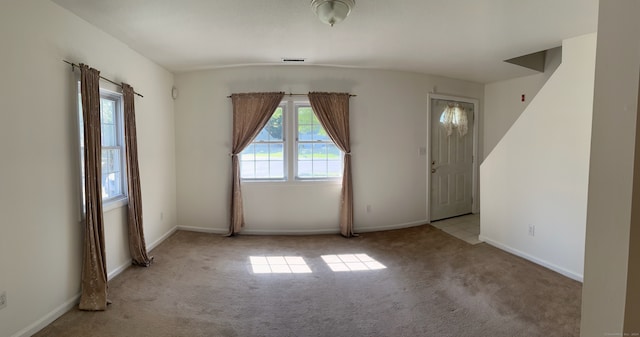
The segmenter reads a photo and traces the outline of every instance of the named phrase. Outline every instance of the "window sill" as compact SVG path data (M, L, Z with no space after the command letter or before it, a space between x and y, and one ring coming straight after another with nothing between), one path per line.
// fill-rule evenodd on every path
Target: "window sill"
M118 198L103 202L103 213L111 211L128 205L128 197L124 197Z
M271 185L275 186L292 185L300 186L319 185L342 185L342 178L338 178L336 179L307 179L285 180L241 180L241 183L245 184L258 185Z

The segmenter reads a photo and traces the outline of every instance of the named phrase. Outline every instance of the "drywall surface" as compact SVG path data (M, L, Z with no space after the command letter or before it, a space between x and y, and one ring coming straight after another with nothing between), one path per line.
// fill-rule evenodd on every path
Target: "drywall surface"
M481 239L581 281L583 274L590 139L596 39L595 33L563 41L563 60L561 64L513 125L481 165L480 174L481 194ZM535 226L533 236L529 234L529 226Z
M419 151L426 146L428 93L436 87L439 93L482 99L484 87L480 84L411 73L388 71L312 66L252 66L176 74L176 84L181 94L176 101L176 146L179 225L185 228L222 233L227 231L229 222L230 191L232 106L228 94L245 92L282 91L296 93L315 91L347 92L358 95L350 100L350 111L354 196L355 231L367 231L402 227L427 223L427 156ZM339 183L243 183L243 190L246 222L245 233L334 233L338 232ZM368 213L365 205L371 205Z
M520 115L533 100L539 91L555 71L562 61L562 47L557 47L547 51L546 58L545 72L543 73L486 84L485 87L483 122L483 147L480 157L484 160L498 143L517 119ZM524 94L524 101L521 99Z
M77 76L63 60L87 64L100 70L104 76L114 80L127 82L146 97L136 99L138 138L145 229L147 244L152 244L176 227L174 131L173 103L170 94L173 78L172 74L141 56L123 44L65 10L47 0L11 0L0 3L0 101L2 105L0 116L0 204L1 223L0 246L0 291L7 291L8 306L0 311L0 336L29 336L76 303L80 287L83 228L79 218L81 213L77 113ZM112 274L130 263L126 233L126 208L118 208L104 213L108 272Z
M598 25L597 60L595 71L595 84L594 99L586 238L585 272L582 301L581 337L618 336L631 336L639 334L638 321L640 314L638 307L638 281L633 282L640 268L637 249L631 246L638 246L638 186L637 181L640 168L633 164L639 150L637 143L638 131L637 126L640 59L640 23L637 19L640 14L640 3L632 0L600 1Z

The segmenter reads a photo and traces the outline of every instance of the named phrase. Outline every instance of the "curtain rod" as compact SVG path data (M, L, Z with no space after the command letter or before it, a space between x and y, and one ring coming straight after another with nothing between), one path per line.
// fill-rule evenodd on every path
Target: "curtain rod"
M100 76L100 79L104 80L113 84L121 88L122 88L122 84L121 83L117 83L109 79L102 76ZM76 64L68 61L66 60L64 60L62 61L72 66L72 72L77 66L79 69L79 65ZM144 96L134 91L134 94L138 96L143 98Z
M284 96L308 96L308 94L291 93L285 93ZM355 97L358 95L354 94L349 94L349 97ZM226 97L229 98L233 97L230 95Z

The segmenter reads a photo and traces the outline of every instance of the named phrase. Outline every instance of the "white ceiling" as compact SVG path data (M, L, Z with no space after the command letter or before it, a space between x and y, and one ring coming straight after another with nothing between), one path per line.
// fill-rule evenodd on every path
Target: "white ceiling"
M562 40L596 31L598 0L357 0L355 8L345 21L333 27L322 24L315 16L307 0L51 0L122 41L138 52L174 72L253 64L280 64L283 57L306 58L308 64L399 70L438 75L484 83L531 74L535 72L501 61L511 58L559 46Z

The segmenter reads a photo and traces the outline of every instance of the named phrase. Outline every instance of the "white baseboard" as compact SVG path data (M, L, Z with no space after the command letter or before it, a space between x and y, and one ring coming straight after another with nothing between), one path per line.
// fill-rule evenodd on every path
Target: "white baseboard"
M207 228L188 226L177 226L177 230L206 233L217 234L226 234L228 233L228 229L211 228Z
M37 321L25 328L19 331L11 337L27 337L31 336L44 328L73 308L79 303L80 293L78 293L70 299L47 314ZM117 267L107 275L108 280L110 280L124 271L132 264L129 260L127 262ZM147 248L149 251L156 247L174 233L178 229L175 227L169 231L151 244Z
M71 309L78 305L80 297L80 292L70 299L47 314L37 321L25 328L19 331L10 337L29 337L41 330L50 324Z
M107 280L109 281L113 279L113 278L117 276L125 270L130 266L131 266L131 260L129 259L121 265L117 267L113 270L107 274Z
M178 230L178 226L175 226L166 233L163 235L158 239L152 243L148 245L147 246L147 250L150 251L154 249L155 248Z
M246 229L239 233L241 234L252 235L307 235L335 234L339 233L339 229L337 227L334 229L303 229L299 230L285 229Z
M336 224L336 228L296 229L245 229L239 234L254 235L309 235L332 234L338 234L340 231ZM400 229L418 226L428 224L428 219L404 223L372 227L358 227L354 228L355 233L360 233L382 231ZM227 234L228 230L227 229L213 228L206 228L186 226L178 226L177 229L187 231L208 233L217 234Z
M489 244L495 247L525 259L549 269L579 282L583 283L583 275L578 274L561 267L549 262L538 258L523 252L519 250L504 244L500 243L489 238L484 236L480 235L479 240Z
M404 223L399 224L389 225L370 227L358 227L353 230L357 233L373 232L380 231L394 230L406 228L415 227L428 224L431 222L425 219L426 220L421 220Z
M158 239L149 245L147 245L147 252L152 250L164 241L174 233L176 232L177 226L171 229L163 235ZM107 278L110 282L113 278L117 276L129 267L131 266L131 262L132 261L128 260L121 265L115 268L115 269L108 273Z

